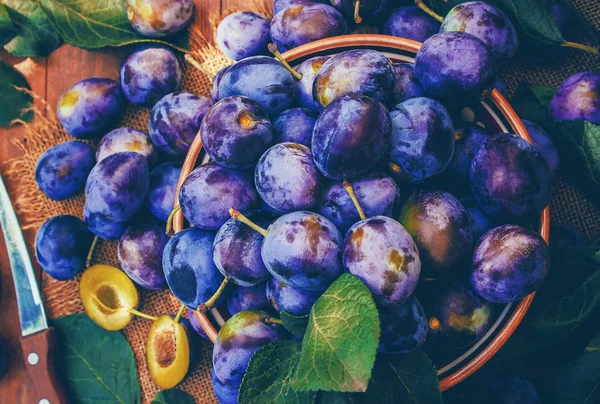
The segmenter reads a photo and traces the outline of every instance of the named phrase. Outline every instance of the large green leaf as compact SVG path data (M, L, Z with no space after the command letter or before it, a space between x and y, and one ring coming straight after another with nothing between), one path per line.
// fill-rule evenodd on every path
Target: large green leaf
M297 336L303 336L308 325L309 315L299 316L295 316L288 313L284 311L280 312L280 317L283 323L283 326L291 333Z
M140 34L133 29L127 17L125 1L121 0L40 0L40 4L49 20L53 23L63 39L68 43L82 48L91 49L113 46L119 46L136 43L149 42L164 43L185 52L189 48L189 39L186 31L173 38L170 42L148 38Z
M33 120L34 115L32 111L25 111L26 108L30 107L33 101L32 97L27 93L15 87L30 88L25 78L11 66L1 61L0 62L0 126L9 126L13 120L18 119L28 122Z
M72 401L78 403L97 403L102 402L111 403L130 404L141 403L141 391L137 378L135 360L131 349L128 343L121 333L116 331L107 331L98 326L86 314L74 314L54 319L53 324L57 331L59 341L64 349L64 356L56 359L62 366Z
M302 353L292 383L294 388L300 390L366 391L377 351L380 329L378 311L370 292L362 281L350 274L346 273L338 278L317 301L311 309L308 326L302 344Z
M4 45L8 42L17 34L18 30L11 18L6 7L2 4L0 4L0 46Z
M268 344L253 354L241 385L238 397L239 403L252 404L270 403L275 404L298 404L313 403L317 392L297 391L290 388L290 381L294 370L300 356L301 344L298 340L286 340Z
M44 57L48 55L61 44L61 39L54 27L47 19L37 0L1 0L2 4L5 5L12 22L19 32L3 47L9 52L17 56L26 57L40 56Z
M181 390L177 389L173 389L169 390L164 390L157 393L151 403L152 404L195 404L195 400L187 393Z
M518 89L511 101L512 106L518 114L521 119L526 119L536 123L539 125L544 126L548 123L548 107L543 105L540 101L540 97L544 94L551 92L555 92L556 90L548 87L534 86L527 84L522 84ZM533 88L537 89L539 95L534 94Z

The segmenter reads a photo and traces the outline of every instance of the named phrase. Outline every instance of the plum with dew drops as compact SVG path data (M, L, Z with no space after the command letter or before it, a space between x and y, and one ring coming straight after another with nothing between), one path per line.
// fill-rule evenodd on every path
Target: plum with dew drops
M240 11L228 15L219 23L216 33L216 41L221 51L228 57L237 61L252 56L268 54L267 46L270 41L270 21L264 16L255 12L245 11Z
M301 79L298 81L297 90L297 101L300 107L306 108L315 111L319 111L321 108L320 104L313 98L313 86L315 77L325 62L330 59L330 56L317 56L306 60L299 64L296 68L296 72L301 75Z
M222 99L211 108L203 119L200 129L200 134L204 148L213 161L225 167L235 169L243 169L253 167L258 161L261 156L273 143L273 128L268 115L258 103L244 96L230 96Z
M284 312L296 316L301 316L308 315L313 305L322 294L322 291L314 291L302 289L288 285L278 279L272 278L267 283L266 293L269 303L279 312Z
M183 182L179 194L179 202L184 215L194 226L209 230L218 230L230 217L228 209L234 207L243 212L257 208L259 203L259 197L250 178L246 173L229 169L214 163L206 163L193 170Z
M258 310L269 311L272 309L271 304L267 298L266 289L266 281L252 286L234 286L228 295L227 302L227 307L230 314L233 315L245 310Z
M174 319L167 315L163 315L154 321L148 333L146 345L146 360L151 379L162 389L169 389L180 383L184 378L188 371L190 363L190 345L187 333L184 327L179 321L179 315Z
M394 9L389 15L383 24L383 34L406 38L420 42L424 42L428 38L435 34L437 34L440 28L440 23L435 19L427 14L418 7L414 6L405 6Z
M114 130L105 135L98 146L96 153L96 160L99 162L110 155L120 152L136 152L146 157L149 166L153 166L156 162L158 158L158 152L148 134L142 131L126 127L122 127Z
M71 279L86 268L86 259L91 247L94 236L86 227L83 221L75 216L67 215L59 215L46 220L39 229L36 235L35 242L35 247L36 257L40 265L48 275L59 280L64 280Z
M69 141L55 145L44 152L37 161L35 169L35 176L36 182L41 191L52 200L63 200L71 197L83 190L88 176L95 164L96 160L94 154L94 150L90 145L77 141Z
M376 302L383 306L395 306L407 300L416 288L421 271L421 262L417 246L410 235L402 225L393 219L383 216L376 216L357 223L349 229L344 240L343 255L343 263L346 270L363 281L371 291Z
M302 108L292 108L282 112L273 120L274 138L274 144L280 143L289 142L300 144L309 147L311 146L312 135L318 114L310 109Z
M57 105L57 117L67 133L76 138L89 138L106 133L111 126L115 125L124 110L125 100L118 82L105 78L89 78L77 82L69 87L61 96Z
M378 352L386 354L403 354L415 350L423 344L427 336L428 331L427 318L420 302L415 296L411 296L407 301L397 306L383 307L378 308L381 327L381 331Z
M348 93L336 99L326 107L316 121L312 141L312 151L315 164L324 175L332 179L350 179L365 173L373 167L384 155L389 144L389 139L392 128L390 116L384 105L372 98L351 93Z
M169 214L173 211L177 184L179 179L182 167L179 163L172 162L168 162L159 165L150 172L149 189L147 200L150 213L163 222L167 222Z
M185 29L193 19L195 8L193 0L127 0L127 17L133 28L142 35L153 38L160 38L173 35Z
M282 325L271 322L271 318L267 313L262 311L247 310L236 314L227 321L218 333L213 350L213 368L218 380L227 385L239 385L250 361L252 354L268 343L275 342L285 338L287 334Z
M571 75L560 86L551 100L549 107L549 116L551 121L567 121L579 119L586 120L596 125L600 125L600 73L592 72L582 72Z

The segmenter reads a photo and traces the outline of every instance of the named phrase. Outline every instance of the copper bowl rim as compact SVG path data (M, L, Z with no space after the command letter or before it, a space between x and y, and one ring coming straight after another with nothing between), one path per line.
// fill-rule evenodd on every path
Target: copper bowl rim
M422 43L407 39L385 35L367 34L357 34L328 38L312 42L298 47L283 53L284 59L289 62L320 52L341 48L356 47L381 47L417 53ZM474 373L492 358L506 342L515 331L527 312L534 298L535 292L521 300L507 321L499 332L488 344L485 348L458 370L440 380L439 389L445 391L461 382ZM494 89L489 98L496 106L517 135L532 143L531 139L520 118L506 99L502 96L498 90ZM199 133L195 138L185 158L177 187L175 199L175 207L179 204L178 198L180 185L194 168L197 159L202 149L202 143ZM217 336L217 331L207 316L194 310L193 313L210 340L214 343ZM540 215L539 232L544 240L549 244L550 216L550 210L547 206ZM175 215L173 225L175 233L184 229L184 218L180 209Z

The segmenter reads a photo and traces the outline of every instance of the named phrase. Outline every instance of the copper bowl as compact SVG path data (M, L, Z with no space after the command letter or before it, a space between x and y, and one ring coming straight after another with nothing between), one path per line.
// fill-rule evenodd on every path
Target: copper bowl
M440 380L440 390L444 391L456 385L474 373L495 355L515 331L532 303L535 292L520 301L507 304L487 333L476 344L450 363L440 367L438 373ZM408 39L389 36L359 34L361 35L348 35L324 39L301 46L284 53L283 57L293 66L298 64L305 59L319 55L334 54L348 49L361 48L375 49L384 53L394 61L413 62L414 56L422 44ZM521 120L508 102L497 90L493 90L489 98L481 103L481 110L474 114L477 118L494 127L497 131L512 132L532 143ZM217 329L214 325L221 326L228 315L217 308L210 311L210 316L194 311L194 314L210 340L214 343L217 336ZM185 159L178 185L178 190L183 181L196 165L202 151L202 142L199 134L195 139ZM542 212L539 219L539 232L546 242L549 243L550 214L547 206ZM181 231L184 227L184 217L180 210L174 217L174 231ZM176 195L175 206L179 205ZM208 159L204 155L202 160Z

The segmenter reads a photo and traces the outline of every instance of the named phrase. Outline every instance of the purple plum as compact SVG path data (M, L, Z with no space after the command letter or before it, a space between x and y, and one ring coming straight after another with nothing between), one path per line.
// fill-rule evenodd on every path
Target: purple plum
M491 381L487 388L486 397L493 398L489 404L542 404L542 401L535 387L527 380L522 377L516 376L504 376Z
M188 307L187 314L189 323L192 329L202 338L208 341L208 337L205 332L202 328L196 317L192 311Z
M164 227L163 223L152 217L132 223L125 231L121 237L118 246L118 256L121 268L131 279L144 288L154 290L160 290L168 288L162 266L162 259L163 251L169 239L165 233Z
M238 169L249 168L255 166L261 156L273 143L273 128L268 116L258 103L246 97L240 96L233 96L222 99L209 110L201 124L200 133L204 148L213 161L227 168Z
M219 84L221 79L223 75L232 65L227 65L219 70L215 75L212 80L211 89L211 93L210 93L212 101L215 103L220 99L219 96Z
M115 129L104 136L98 146L96 153L96 160L99 162L108 156L116 153L129 151L138 153L146 157L149 166L154 165L158 158L158 153L149 136L144 132L135 129L123 127Z
M440 32L463 32L471 34L482 40L488 47L496 60L503 60L511 58L515 54L519 43L516 29L505 13L490 4L480 1L472 1L459 4L450 10L444 19L441 26Z
M175 92L166 95L159 100L153 108L151 113L149 125L149 130L152 141L156 147L166 154L179 158L183 158L187 153L200 128L201 123L212 105L212 102L207 98L203 96L199 96L186 92Z
M182 72L181 67L174 52L166 48L160 47L145 47L132 53L125 61L121 67L120 72L120 81L123 92L129 101L135 105L146 107L152 107L164 96L179 89L182 78Z
M35 242L35 249L36 257L40 265L47 274L56 279L61 280L66 280L71 279L86 268L86 259L92 243L94 236L86 227L82 220L72 215L59 215L46 220L39 229L36 235Z
M468 195L460 199L460 200L471 219L471 228L474 242L476 242L486 233L493 228L501 224L490 218L483 212L472 195Z
M128 221L117 221L103 215L90 212L87 202L84 207L84 221L89 230L95 235L106 240L116 240L120 238L128 226Z
M174 204L177 184L179 179L182 167L179 163L169 162L156 166L150 173L148 198L147 198L149 211L159 220L166 222L170 213L174 208Z
M542 155L548 164L553 173L556 174L558 171L560 160L559 154L554 144L549 136L540 126L533 122L523 119L522 121L533 143L533 145Z
M233 208L243 212L259 207L259 198L249 177L244 172L236 171L222 167L215 163L206 163L193 170L184 181L179 191L179 202L184 215L194 226L204 229L217 231L230 217L228 209Z
M398 104L390 113L392 125L390 160L389 165L394 176L399 181L409 183L419 183L443 171L449 164L454 152L454 129L451 116L443 105L432 99L424 97L416 97Z
M497 303L507 303L519 300L535 291L540 287L547 275L549 263L549 252L546 243L539 234L517 225L504 225L491 230L480 239L476 247L472 263L471 284L480 296L489 301Z
M471 165L473 158L489 135L483 128L475 124L468 124L463 127L456 129L454 136L455 138L455 146L453 156L447 170L457 178L466 183L469 181Z
M136 31L145 36L155 38L161 38L175 34L186 28L190 23L194 15L195 8L193 0L127 0L127 17L132 26Z
M403 354L414 350L421 346L426 339L428 329L427 318L421 304L415 296L411 296L408 300L398 306L384 307L378 307L381 329L378 352L385 354Z
M423 96L424 92L422 86L414 76L414 65L410 63L393 63L395 73L394 94L394 102L396 105L409 99Z
M283 52L307 43L326 38L336 36L347 34L347 24L343 16L334 8L329 5L309 2L303 2L290 5L275 15L271 23L270 33L273 41L281 52Z
M274 136L274 143L290 142L300 144L309 147L311 146L312 135L318 114L310 109L302 108L291 108L278 115L273 122Z
M223 19L219 24L216 33L216 41L221 51L228 57L237 61L250 56L263 55L267 55L268 51L267 46L271 40L270 35L270 20L258 13L246 11L231 13Z
M219 403L220 404L239 404L237 399L239 392L240 384L226 384L220 381L215 372L214 368L212 368L211 373L211 379L213 392Z
M333 179L349 179L365 173L377 164L386 152L392 127L389 113L384 105L372 98L351 93L348 93L337 98L326 107L318 118L313 131L312 148L315 164L324 175Z
M308 147L294 143L279 143L267 150L260 159L256 167L254 178L257 191L260 196L269 206L278 211L285 212L311 208L315 206L318 200L322 178L313 159L313 155Z
M358 25L362 20L371 21L378 21L387 11L393 0L329 0L333 7L334 7L344 14L348 18L353 19ZM358 2L358 11L356 8L357 4Z
M235 285L228 295L227 304L228 310L231 315L234 315L245 310L257 310L270 311L272 308L271 304L267 298L266 289L266 283L262 282L253 286L247 286L247 287Z
M261 251L264 263L267 268L275 278L291 286L303 289L318 291L324 291L343 271L341 257L342 237L334 224L324 217L315 213L304 211L297 211L281 216L271 225L263 242Z
M471 34L459 32L445 32L434 35L426 40L418 51L415 61L415 76L421 83L426 95L449 105L462 104L472 101L477 101L486 96L492 91L496 75L496 68L494 59L489 49L484 42ZM470 57L460 56L466 54Z
M396 183L391 177L376 173L371 173L351 181L351 185L361 207L367 217L380 216L395 217L400 208L400 191ZM342 182L332 182L324 191L317 208L318 212L333 222L338 228L342 234L346 234L349 228L360 220L358 212Z
M562 83L553 97L549 106L549 116L552 121L566 121L580 119L586 120L596 125L600 125L600 73L592 72L580 72L570 76Z
M458 199L445 191L426 191L420 190L411 194L402 208L399 221L413 238L419 250L423 273L445 276L451 275L451 270L461 269L466 266L471 255L473 244L472 227L470 217Z
M275 15L279 13L280 11L293 4L310 3L318 3L327 4L330 2L327 0L273 0L273 14Z
M77 141L67 141L56 145L48 149L41 155L36 164L35 171L35 176L36 182L41 191L52 200L63 200L71 197L83 190L88 176L95 164L94 150L90 145Z
M553 182L551 170L543 156L530 144L525 140L513 134L500 134L487 138L473 159L470 176L471 189L479 205L488 216L495 218L504 218L509 219L522 218L532 214L539 214L550 202Z
M376 216L357 223L348 230L345 238L343 252L343 263L346 270L363 281L371 291L376 302L382 306L396 306L407 300L416 288L421 270L421 263L417 246L410 235L401 224L390 218L383 216Z
M325 62L314 78L313 89L313 97L323 108L337 98L349 93L353 93L373 98L382 103L388 105L393 102L395 73L391 62L384 54L374 50L362 49L357 49L339 53Z
M404 6L393 10L383 24L383 34L406 38L420 42L424 42L428 38L435 34L437 34L440 28L440 22L427 14L417 6Z
M509 98L509 91L507 86L500 75L498 74L497 73L495 81L494 88L498 90L501 94L503 96L507 99Z
M267 283L266 293L269 303L279 312L284 312L296 316L301 316L308 315L313 305L322 294L322 291L315 291L302 289L291 286L275 278L271 278Z
M69 87L61 96L57 105L57 117L67 133L76 138L90 138L105 133L110 127L114 126L124 110L125 100L118 82L105 78L89 78L77 82Z
M297 95L299 106L305 108L315 111L320 111L321 107L319 103L313 98L313 86L315 77L325 62L331 58L328 56L317 56L306 60L296 67L297 73L301 74L303 78L298 82Z

